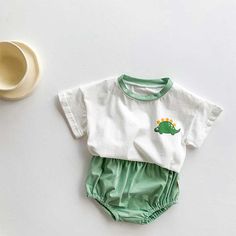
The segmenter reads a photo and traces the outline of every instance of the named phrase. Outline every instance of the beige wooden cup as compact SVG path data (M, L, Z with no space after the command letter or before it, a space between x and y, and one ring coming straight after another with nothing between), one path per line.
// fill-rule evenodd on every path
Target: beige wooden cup
M15 41L13 42L0 42L0 47L5 48L11 48L2 53L9 54L9 59L3 59L3 66L0 59L0 78L0 94L0 98L11 100L15 100L23 98L29 95L33 90L36 86L39 80L39 66L37 57L34 51L27 45L24 43ZM3 68L1 71L1 67Z
M0 91L8 91L13 90L20 86L24 81L26 72L27 72L27 61L23 52L17 45L12 43L13 42L0 42Z

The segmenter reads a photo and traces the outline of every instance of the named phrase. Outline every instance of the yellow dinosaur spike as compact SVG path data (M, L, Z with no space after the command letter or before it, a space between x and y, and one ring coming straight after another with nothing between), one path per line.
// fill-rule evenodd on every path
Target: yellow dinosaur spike
M173 126L176 126L176 123L173 123Z
M173 120L172 119L169 120L172 124Z
M169 121L169 118L166 118L166 121Z
M156 122L159 126L160 121L161 120L157 120Z
M164 121L164 118L161 118L161 121Z

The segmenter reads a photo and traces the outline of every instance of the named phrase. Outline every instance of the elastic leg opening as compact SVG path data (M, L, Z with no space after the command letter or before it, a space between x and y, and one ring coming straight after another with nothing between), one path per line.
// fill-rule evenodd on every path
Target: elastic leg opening
M161 207L159 207L161 206L157 207L157 209L151 212L150 215L147 216L142 222L142 224L146 224L150 223L160 216L162 214L168 210L171 206L177 203L178 202L174 201L166 205Z
M91 195L89 195L87 196L93 199L101 206L102 206L106 213L108 213L108 215L110 215L113 219L113 220L117 221L119 219L117 215L112 208L113 207L111 207L98 197Z

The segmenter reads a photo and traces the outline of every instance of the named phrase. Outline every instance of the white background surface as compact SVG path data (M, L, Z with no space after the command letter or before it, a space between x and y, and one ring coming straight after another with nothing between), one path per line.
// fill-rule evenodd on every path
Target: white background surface
M148 1L72 0L1 1L0 16L0 40L18 40L26 42L34 48L39 55L42 72L40 84L32 95L26 99L16 102L0 101L0 236L61 236L90 235L103 236L136 235L183 236L236 235L236 169L236 144L235 140L236 130L235 82L236 56L236 2L232 0L164 1L152 0ZM178 204L174 206L150 225L139 225L115 222L95 203L86 197L84 185L90 159L86 146L86 138L75 142L59 110L56 94L60 90L108 76L122 73L147 78L169 77L196 93L222 106L224 110L201 149L197 150L189 150L180 178L181 193Z

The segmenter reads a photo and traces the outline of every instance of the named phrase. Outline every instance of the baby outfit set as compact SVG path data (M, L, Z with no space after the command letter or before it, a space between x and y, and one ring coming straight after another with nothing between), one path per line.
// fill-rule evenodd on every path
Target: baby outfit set
M150 223L177 202L179 192L178 177L186 156L186 146L200 147L209 132L213 123L222 111L220 107L192 93L169 78L153 79L144 79L134 78L127 75L111 77L63 91L59 93L59 100L75 139L87 135L87 147L92 156L91 163L86 183L87 196L94 199L116 220L142 224Z

